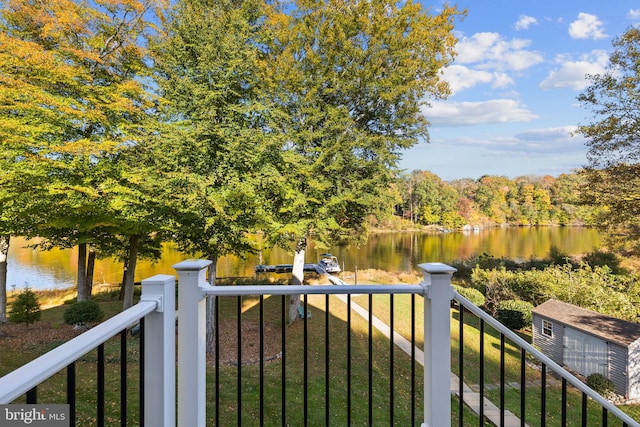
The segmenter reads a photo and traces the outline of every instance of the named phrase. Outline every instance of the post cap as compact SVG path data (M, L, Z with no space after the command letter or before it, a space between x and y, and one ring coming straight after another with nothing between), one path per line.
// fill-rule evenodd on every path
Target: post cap
M199 271L204 269L211 265L212 261L208 260L198 259L189 259L184 261L183 261L172 266L175 270L180 271Z
M431 274L451 274L456 273L457 269L448 265L441 263L422 263L417 266L426 272L426 273Z

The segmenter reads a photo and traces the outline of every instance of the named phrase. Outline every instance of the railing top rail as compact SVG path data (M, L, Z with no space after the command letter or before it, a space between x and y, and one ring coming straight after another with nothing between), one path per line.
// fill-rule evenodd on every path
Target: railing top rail
M640 424L603 397L574 376L519 336L465 298L458 293L454 291L454 299L460 303L467 309L483 320L514 343L527 351L568 382L579 390L584 393L625 423L630 426L640 427Z
M155 310L157 306L157 301L140 301L139 303L89 330L21 367L0 378L0 404L7 404L14 400L101 344Z
M324 295L325 294L347 294L351 295L356 294L418 294L423 295L426 289L420 285L266 285L262 286L258 285L235 285L233 286L211 286L204 289L204 294L219 296L238 296L261 295L277 295L316 294Z

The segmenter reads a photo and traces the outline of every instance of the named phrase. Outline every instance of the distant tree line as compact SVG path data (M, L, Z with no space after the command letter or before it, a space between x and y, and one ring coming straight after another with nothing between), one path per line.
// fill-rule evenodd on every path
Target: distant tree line
M458 229L466 225L491 226L506 224L531 226L542 225L593 225L598 208L582 203L581 193L584 183L580 172L565 174L556 177L548 176L524 176L512 179L502 176L484 176L476 180L467 178L446 182L431 172L416 170L401 177L398 182L399 203L395 206L395 214L420 225L434 225L448 229Z

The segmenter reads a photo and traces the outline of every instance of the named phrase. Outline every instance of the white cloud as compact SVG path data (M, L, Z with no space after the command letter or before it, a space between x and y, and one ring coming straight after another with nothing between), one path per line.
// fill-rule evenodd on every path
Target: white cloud
M508 86L514 84L513 79L504 73L498 72L490 72L482 70L476 70L460 65L451 65L444 70L443 77L449 84L453 94L457 93L463 90L471 88L479 84L490 84L495 88L503 88Z
M537 118L537 116L521 105L518 101L509 99L497 99L479 102L443 102L433 103L431 107L423 107L422 112L433 126L452 127L468 126L511 122L528 121Z
M603 24L596 15L580 12L576 20L569 25L569 32L570 36L575 39L601 39L609 37L603 31Z
M520 15L519 19L518 20L515 24L515 29L519 31L520 30L524 30L528 29L531 25L536 24L538 23L537 19L533 17L525 15Z
M582 90L587 87L589 83L585 78L586 74L601 74L605 72L605 68L608 62L608 55L606 51L601 50L597 50L584 55L578 60L573 60L565 56L559 55L556 60L560 67L550 71L549 75L540 83L540 88L547 90L557 88L570 88L576 90Z
M627 12L627 17L633 20L640 20L640 9L630 9L628 13Z
M580 136L572 136L577 128L576 126L564 126L559 127L535 129L527 130L514 136L521 142L524 149L532 151L547 151L555 153L564 152L584 152L584 138Z
M476 68L483 69L510 70L523 70L543 61L542 55L534 51L525 50L531 44L531 40L521 39L513 39L509 41L502 38L498 33L492 32L475 33L472 37L463 37L459 42L456 47L458 54L455 61L458 64L477 64Z

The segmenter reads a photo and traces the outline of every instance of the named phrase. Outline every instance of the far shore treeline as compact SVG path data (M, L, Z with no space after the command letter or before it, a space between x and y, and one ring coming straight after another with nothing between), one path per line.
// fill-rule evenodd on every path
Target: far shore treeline
M459 229L465 226L494 226L507 224L527 226L550 225L579 226L593 226L597 211L595 207L581 203L581 189L584 184L579 172L555 176L523 176L512 179L502 176L493 176L485 175L478 179L465 178L446 182L431 172L417 170L403 175L398 181L398 197L402 201L395 205L394 214L421 225L434 225L446 229Z

